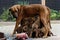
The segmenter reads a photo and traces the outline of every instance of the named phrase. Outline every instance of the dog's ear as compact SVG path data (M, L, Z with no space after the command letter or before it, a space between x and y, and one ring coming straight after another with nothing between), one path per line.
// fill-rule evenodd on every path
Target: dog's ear
M11 8L9 8L9 11L11 11Z
M18 17L18 11L19 7L18 9L19 6L17 5L15 5L9 8L9 13L11 13L15 19L16 18Z
M22 5L15 5L11 7L10 6L9 10L13 16L13 17L17 18L19 14L23 12L23 10Z

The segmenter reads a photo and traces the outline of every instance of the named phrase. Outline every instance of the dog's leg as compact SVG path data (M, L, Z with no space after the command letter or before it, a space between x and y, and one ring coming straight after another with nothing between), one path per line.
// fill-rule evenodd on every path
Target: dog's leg
M42 21L44 28L45 26L46 31L43 37L44 38L46 38L48 34L49 29L50 31L49 26L47 22L47 16L50 14L45 13L45 12L44 10L41 14L40 12L41 23Z
M57 36L55 35L50 31L49 30L48 36Z
M18 15L20 16L16 19L16 23L13 34L15 34L16 30L17 30L18 26L22 19L22 15Z
M38 29L36 29L36 38L38 38L38 33L39 33Z
M29 36L31 39L33 31L32 29L28 31L31 31L29 32Z
M46 38L48 34L48 30L47 26L48 28L47 24L44 24L44 27L45 29L43 38Z
M48 19L48 22L49 26L52 30L50 19L50 17L49 15L47 19ZM47 6L47 9L50 16L50 14L50 10Z

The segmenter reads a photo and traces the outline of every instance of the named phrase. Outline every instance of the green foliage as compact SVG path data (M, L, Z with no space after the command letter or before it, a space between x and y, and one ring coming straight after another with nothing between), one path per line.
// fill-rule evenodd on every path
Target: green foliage
M1 16L0 17L3 21L14 21L15 20L9 12L9 10L7 9L3 9L3 12Z
M51 17L50 15L51 19L52 20L60 20L60 12L59 11L53 10L51 8Z
M57 15L57 16L56 20L60 20L60 11Z
M57 14L56 13L52 13L51 16L52 21L54 19L55 21Z

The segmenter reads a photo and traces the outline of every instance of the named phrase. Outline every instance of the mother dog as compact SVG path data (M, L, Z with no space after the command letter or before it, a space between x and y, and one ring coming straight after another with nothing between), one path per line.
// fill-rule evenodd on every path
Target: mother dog
M44 36L43 37L43 38L47 37L48 31L50 31L50 12L49 8L43 5L39 4L33 4L29 5L15 5L10 8L9 11L11 11L11 13L16 19L16 23L15 28L13 33L15 33L15 32L18 27L18 26L20 23L22 19L28 17L26 18L31 17L37 15L39 15L39 17L45 28L46 32ZM49 23L48 24L48 22L49 22Z

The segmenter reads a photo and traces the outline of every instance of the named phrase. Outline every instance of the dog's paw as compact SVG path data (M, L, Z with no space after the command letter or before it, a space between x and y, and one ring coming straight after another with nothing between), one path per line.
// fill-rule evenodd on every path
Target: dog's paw
M43 36L43 38L47 38L47 36Z

